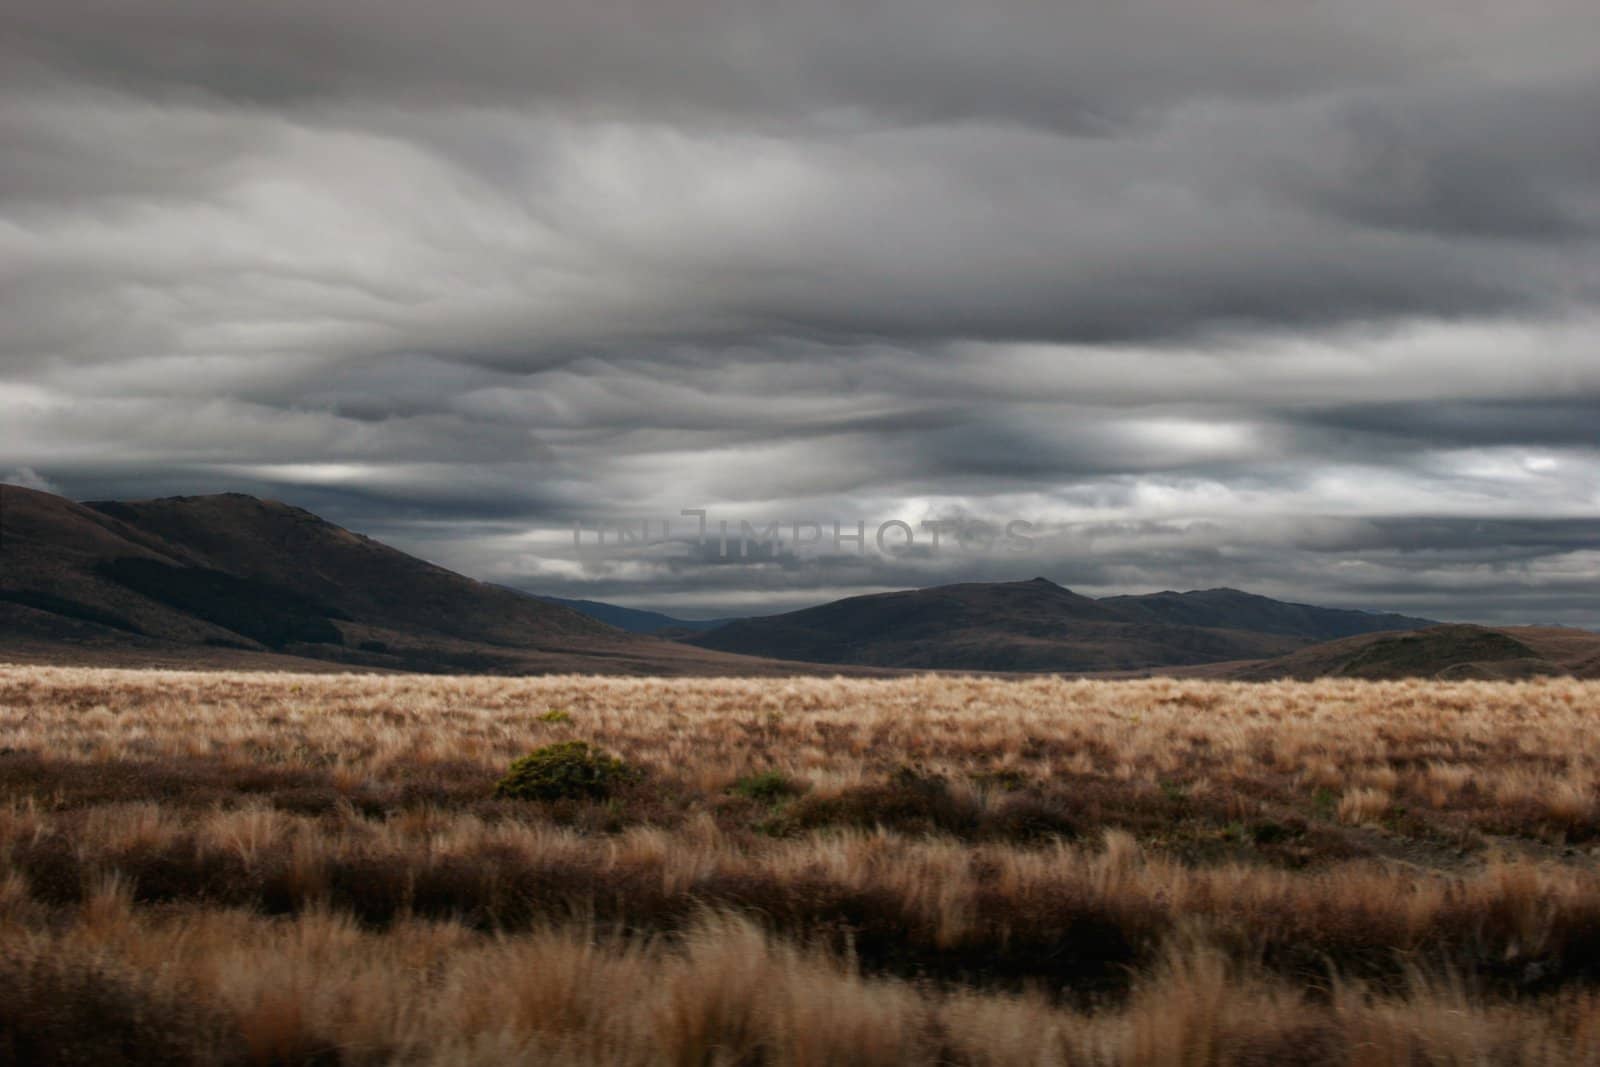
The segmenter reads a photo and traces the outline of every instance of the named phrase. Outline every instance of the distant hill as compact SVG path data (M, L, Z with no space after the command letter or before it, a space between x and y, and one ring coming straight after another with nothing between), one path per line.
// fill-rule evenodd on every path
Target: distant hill
M1242 630L1324 641L1373 632L1412 630L1438 625L1435 620L1392 614L1330 608L1281 601L1227 587L1182 593L1169 591L1146 595L1109 597L1099 601L1132 617L1166 624Z
M377 669L475 672L730 673L793 673L797 667L747 660L619 630L581 613L456 574L282 503L236 494L80 504L40 491L0 485L0 657L84 662L305 665L309 661Z
M707 631L739 620L730 617L706 620L688 620L653 611L629 608L613 604L583 599L568 599L527 593L547 602L564 606L627 632L645 634L684 635Z
M1259 632L1228 625L1200 625L1163 621L1158 607L1092 599L1041 578L1023 582L965 584L855 597L796 612L738 621L685 640L702 647L753 655L827 663L923 669L1090 672L1256 659L1281 655L1310 642L1295 633ZM1211 617L1225 624L1227 620L1213 607ZM1262 606L1251 604L1253 614L1262 614Z
M1227 675L1241 680L1302 679L1341 677L1380 679L1423 677L1450 679L1513 679L1568 674L1580 677L1600 677L1600 635L1590 631L1548 627L1488 627L1458 624L1437 626L1401 633L1368 634L1310 646L1264 662L1236 666Z

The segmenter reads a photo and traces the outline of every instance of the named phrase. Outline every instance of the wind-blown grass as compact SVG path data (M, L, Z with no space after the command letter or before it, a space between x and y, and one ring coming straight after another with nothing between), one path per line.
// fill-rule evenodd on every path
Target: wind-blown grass
M1591 857L1598 775L1586 743L1600 685L1579 682L1224 684L1192 681L507 679L275 675L0 668L0 986L0 1060L102 1059L138 1045L149 1062L506 1063L1584 1063L1600 1034L1600 870ZM639 771L603 794L514 801L494 793L515 758L564 741L586 741Z

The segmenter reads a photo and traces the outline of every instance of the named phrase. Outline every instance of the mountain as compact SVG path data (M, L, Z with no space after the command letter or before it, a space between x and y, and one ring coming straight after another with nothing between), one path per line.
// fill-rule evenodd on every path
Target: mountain
M1320 642L1367 633L1418 629L1438 625L1434 620L1392 614L1328 608L1282 601L1229 588L1184 592L1167 591L1148 595L1106 597L1099 602L1147 622L1239 630L1293 637Z
M614 627L631 633L684 635L707 631L739 620L732 617L706 620L688 620L653 611L634 609L608 603L581 599L568 599L527 593L547 602L565 606Z
M1512 679L1566 674L1589 678L1600 677L1600 635L1590 631L1552 627L1489 627L1453 624L1395 633L1366 634L1310 646L1268 661L1234 666L1226 675L1241 680L1302 679L1340 677L1379 679L1426 677L1450 679Z
M1283 654L1309 643L1299 635L1161 621L1150 607L1124 605L1077 594L1041 577L1025 582L964 584L856 597L786 614L741 620L685 640L700 647L776 658L901 668L997 671L1082 671L1119 670L1265 658Z
M578 612L456 574L287 505L237 494L80 504L44 492L0 485L0 658L113 663L309 666L329 663L374 669L531 673L576 671L606 673L794 673L794 666L747 660L619 630Z
M261 666L500 673L785 674L823 670L1146 671L1210 665L1245 676L1381 675L1491 662L1496 673L1541 672L1589 654L1582 640L1558 654L1533 639L1448 635L1415 644L1368 644L1379 630L1434 634L1426 620L1289 604L1228 589L1094 600L1047 581L965 584L857 597L787 614L737 620L696 633L685 620L593 602L560 602L466 578L282 503L236 494L80 504L34 490L0 485L0 659L211 666ZM1354 645L1316 644L1331 635Z

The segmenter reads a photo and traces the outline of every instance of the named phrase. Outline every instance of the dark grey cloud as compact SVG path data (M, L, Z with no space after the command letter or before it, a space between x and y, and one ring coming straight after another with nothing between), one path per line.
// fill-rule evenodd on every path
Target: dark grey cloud
M1600 85L1592 76L1530 86L1473 88L1409 93L1397 99L1367 95L1343 107L1332 125L1331 167L1292 174L1289 182L1332 213L1365 225L1394 230L1519 241L1552 242L1593 238L1599 219L1594 176L1600 167L1600 145L1589 135Z
M1442 3L1264 6L1239 0L1090 4L822 3L288 3L226 7L183 0L16 0L0 16L0 472L87 498L238 489L283 497L476 575L547 591L717 614L941 580L1049 576L1096 593L1231 584L1284 596L1450 617L1600 624L1600 307L1600 151L1592 134L1600 28L1579 0L1473 11ZM572 549L571 524L678 518L685 507L743 520L1029 519L1041 533L1029 555L799 551L724 560L680 539L605 556Z
M1521 398L1414 403L1373 403L1361 406L1335 407L1301 414L1297 420L1308 429L1317 428L1336 441L1358 442L1375 450L1410 449L1419 447L1458 448L1492 445L1530 447L1600 449L1600 395L1582 395L1567 397Z
M1008 2L979 6L899 0L867 6L835 2L798 5L697 0L587 4L563 0L531 6L498 0L467 0L444 7L418 2L320 4L304 0L226 10L192 0L70 0L52 5L11 5L3 21L12 59L131 91L194 88L266 105L367 94L418 102L583 100L625 108L676 106L785 116L828 108L862 109L902 119L1038 116L1098 121L1197 98L1278 96L1415 80L1419 71L1515 74L1586 65L1591 57L1580 45L1592 26L1581 2L1539 3L1541 18L1479 11L1466 19L1455 5L1424 2L1401 11L1375 1L1274 11L1242 0L1203 0L1183 5L1143 0L1113 6Z

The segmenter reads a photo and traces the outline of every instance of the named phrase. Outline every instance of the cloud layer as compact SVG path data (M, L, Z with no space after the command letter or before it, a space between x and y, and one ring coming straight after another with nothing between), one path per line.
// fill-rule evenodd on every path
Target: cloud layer
M786 607L883 587L1043 573L1093 593L1235 584L1280 596L1489 621L1600 624L1600 149L1593 133L1600 31L1588 3L1263 5L1235 0L1090 4L735 4L709 0L237 5L18 0L0 15L0 470L83 497L242 489L286 498L478 576L547 591L704 614ZM571 525L664 520L696 507L731 522L1028 519L1039 533L1029 554L785 550L727 560L687 540L602 553L572 548Z

